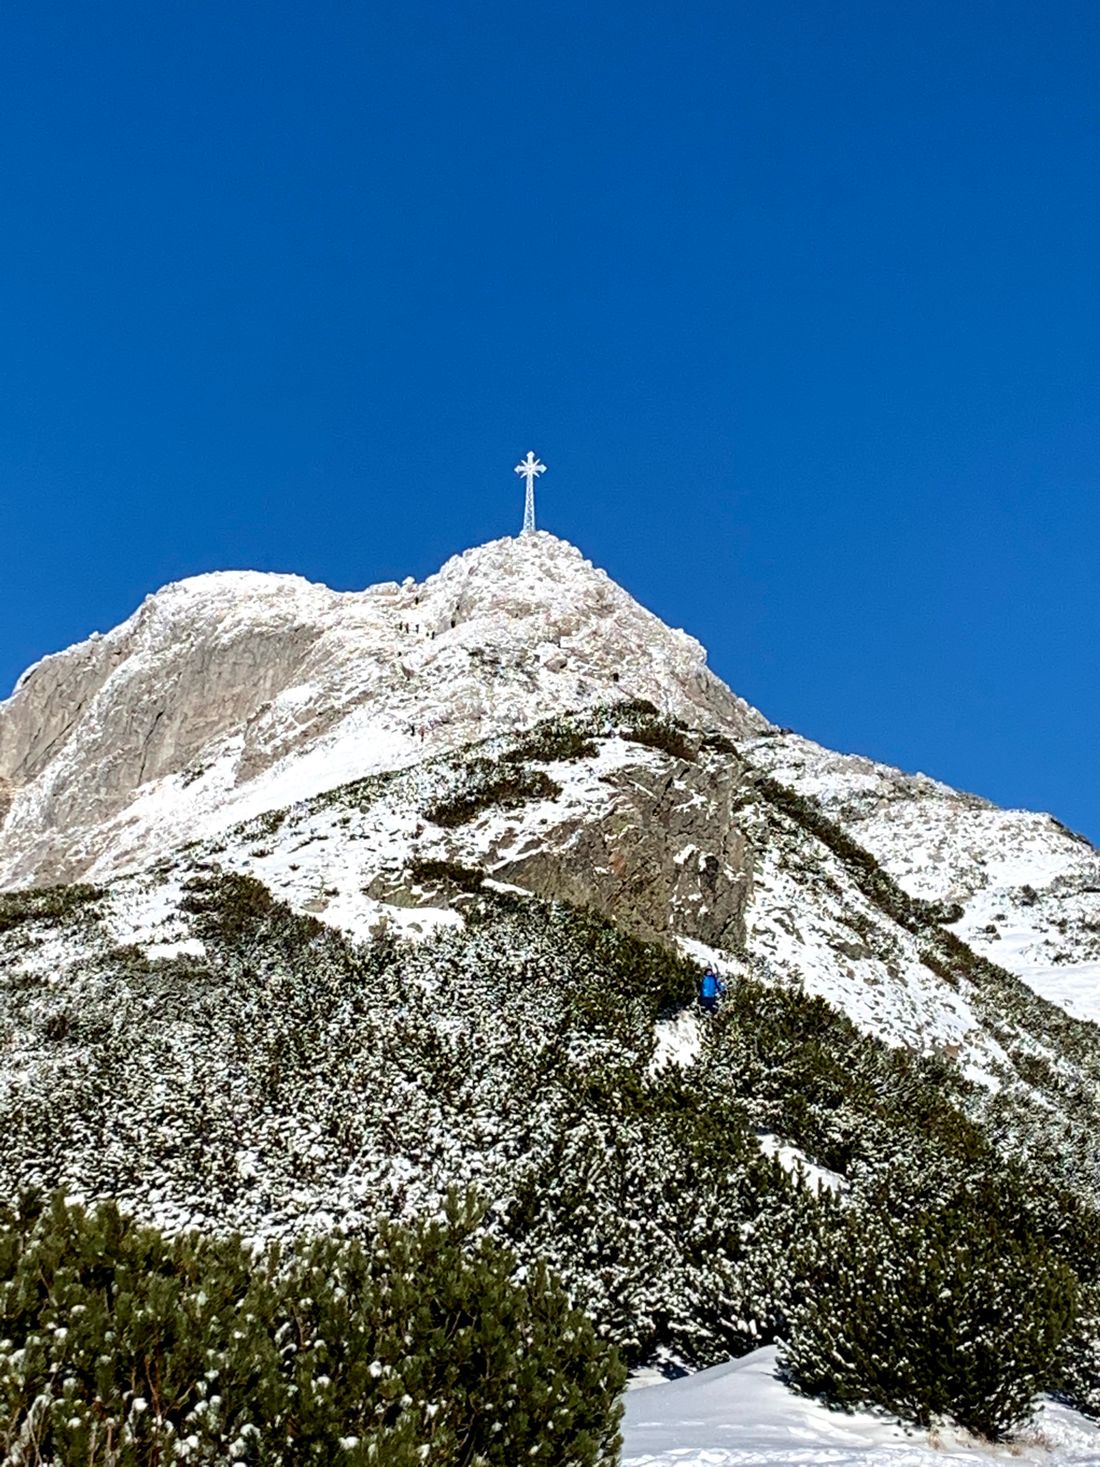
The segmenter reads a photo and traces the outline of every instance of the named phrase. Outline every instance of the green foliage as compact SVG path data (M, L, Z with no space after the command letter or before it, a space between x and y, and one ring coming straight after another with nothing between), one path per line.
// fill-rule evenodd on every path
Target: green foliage
M607 709L608 714L618 721L631 721L656 719L659 715L659 710L650 700L641 698L619 700Z
M901 1168L891 1178L886 1205L860 1204L836 1211L827 1245L803 1271L801 1301L794 1304L781 1359L794 1385L841 1407L877 1404L925 1426L944 1416L988 1438L1001 1438L1029 1417L1036 1395L1054 1380L1059 1350L1073 1323L1076 1303L1074 1274L1051 1250L1008 1193L987 1182L951 1182L945 1169L930 1188L927 1173L907 1198Z
M969 1085L944 1061L891 1047L860 1032L850 1020L819 997L742 978L731 984L716 1022L710 1026L712 1042L704 1056L701 1080L711 1090L741 1098L760 1127L782 1136L821 1163L845 1175L855 1163L872 1161L878 1154L917 1147L968 1164L989 1155L988 1143L980 1128L962 1112Z
M442 1216L410 1226L384 1224L371 1240L314 1239L257 1259L236 1240L187 1235L169 1240L124 1218L110 1205L89 1214L56 1198L45 1211L30 1202L0 1217L0 1441L11 1467L110 1461L117 1467L148 1467L176 1458L193 1464L248 1463L413 1467L427 1459L444 1467L510 1467L517 1461L542 1461L568 1467L610 1467L616 1460L622 1367L542 1266L517 1278L513 1258L479 1234L481 1207L452 1193Z
M307 941L323 931L323 925L307 914L297 914L274 898L268 888L256 878L237 872L219 872L193 878L186 883L180 909L196 916L195 928L201 938L228 943L253 942L266 932L277 932L287 941Z
M584 758L594 758L598 752L598 746L593 738L573 723L560 720L550 720L536 726L512 752L510 758L519 761L546 762L569 761Z
M104 893L102 888L86 884L73 884L31 888L0 893L0 934L26 923L36 922L57 926L69 920L102 898Z
M425 812L425 818L438 826L455 827L468 823L486 810L494 807L511 808L533 799L555 799L562 791L542 770L531 771L518 764L502 762L494 766L490 761L481 760L471 767L474 777L470 784L435 802Z
M696 758L696 749L681 727L668 718L653 718L639 721L632 726L623 730L621 735L624 739L656 749L680 760L691 762Z
M866 1282L883 1276L882 1310L919 1312L921 1282L905 1259L924 1259L926 1274L953 1281L959 1309L948 1317L958 1356L922 1336L913 1381L894 1394L900 1412L943 1410L979 1425L972 1397L984 1390L999 1416L981 1429L997 1431L1038 1379L1086 1405L1095 1392L1097 1332L1084 1315L1051 1353L1072 1269L1086 1293L1100 1278L1100 1232L1094 1212L1051 1187L1049 1158L988 1183L999 1162L990 1138L1019 1140L1020 1116L1002 1092L985 1099L950 1062L875 1043L827 1004L795 988L735 979L719 1016L700 1027L694 1062L653 1071L657 1025L671 1017L690 1040L698 970L688 959L628 936L595 913L485 888L482 873L453 861L420 861L409 866L414 880L459 886L465 924L407 946L390 939L361 944L288 909L256 880L209 868L189 885L185 904L207 949L203 957L148 960L139 952L103 949L76 961L56 988L4 986L0 1022L38 1052L0 1113L9 1155L0 1154L0 1185L10 1197L22 1180L113 1195L184 1225L293 1233L328 1215L341 1230L365 1230L376 1209L399 1218L434 1212L451 1184L473 1185L492 1202L483 1227L535 1279L549 1265L600 1335L636 1362L666 1351L703 1366L776 1338L804 1351L803 1385L835 1401L885 1399L885 1369L874 1377ZM1000 981L939 941L940 912L908 901L870 859L837 839L838 853L885 908L900 911L947 973L992 995ZM485 793L499 776L531 776L513 755L474 761L431 768L409 796L409 814L431 793ZM769 1132L845 1178L843 1201L815 1192L760 1152L759 1132ZM383 1409L361 1459L405 1464L423 1422L407 1409L391 1420ZM1065 1065L1008 1029L1004 1046L1038 1085L1063 1085ZM264 1421L281 1422L280 1390L306 1396L329 1366L312 1358L308 1378L264 1374ZM996 1305L1003 1375L971 1341L983 1288ZM319 1298L297 1248L271 1274L293 1276L301 1299ZM267 1350L235 1292L231 1307L256 1360ZM562 727L598 734L580 719L539 733L542 750L566 750ZM968 1273L958 1260L984 1226L990 1241ZM835 1360L820 1343L829 1335L852 1343ZM932 1217L928 1257L913 1240ZM294 1307L320 1339L332 1329ZM315 1430L299 1403L294 1431ZM994 1289L988 1277L1002 1254L1007 1264ZM771 818L799 842L777 805ZM810 810L805 828L830 833ZM604 709L600 731L622 714Z
M1063 1341L1058 1360L1055 1384L1058 1393L1075 1408L1095 1418L1100 1418L1100 1284L1092 1283L1080 1289L1077 1323Z
M481 890L485 878L482 871L450 860L414 858L408 865L409 877L414 883L428 885L450 884L467 893L475 893Z

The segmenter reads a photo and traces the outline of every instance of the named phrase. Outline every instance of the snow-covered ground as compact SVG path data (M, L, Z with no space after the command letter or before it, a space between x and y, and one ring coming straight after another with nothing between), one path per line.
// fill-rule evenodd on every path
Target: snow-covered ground
M910 895L928 900L959 903L965 913L953 930L975 950L1025 981L1033 990L1075 1016L1100 1022L1100 851L1045 813L1003 809L920 774L912 775L862 757L834 752L797 735L786 734L753 739L745 746L750 760L783 784L814 800L829 818L843 826Z
M1034 1424L1010 1444L990 1446L954 1430L931 1432L904 1428L883 1414L834 1412L789 1390L775 1375L775 1348L769 1347L690 1377L632 1389L626 1397L622 1467L939 1467L950 1462L983 1463L1015 1461L1095 1467L1100 1461L1100 1426L1064 1407L1047 1401L1039 1410Z

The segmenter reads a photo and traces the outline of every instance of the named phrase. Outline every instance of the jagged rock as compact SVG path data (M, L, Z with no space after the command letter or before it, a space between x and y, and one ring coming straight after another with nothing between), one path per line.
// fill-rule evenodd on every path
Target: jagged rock
M734 812L744 781L740 763L726 760L721 766L676 762L670 770L633 766L607 778L614 800L599 820L549 832L540 851L508 860L505 852L494 852L494 875L544 896L594 908L643 938L667 941L674 933L734 952L744 944L744 914L751 891L751 854Z
M768 728L767 722L708 671L700 643L660 622L566 542L541 534L489 543L454 558L424 583L383 584L358 593L338 593L295 576L234 572L199 576L158 591L121 627L39 662L0 708L0 777L9 783L11 807L0 838L0 887L72 879L136 868L161 851L349 779L418 762L426 756L576 707L627 697L646 698L678 717L738 734Z

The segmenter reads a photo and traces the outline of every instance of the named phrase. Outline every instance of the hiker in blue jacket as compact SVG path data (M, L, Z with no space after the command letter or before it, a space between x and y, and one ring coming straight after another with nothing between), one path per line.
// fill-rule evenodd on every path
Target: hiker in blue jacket
M700 1007L707 1013L713 1014L717 1011L720 997L726 993L726 986L712 965L708 965L700 981L699 996Z

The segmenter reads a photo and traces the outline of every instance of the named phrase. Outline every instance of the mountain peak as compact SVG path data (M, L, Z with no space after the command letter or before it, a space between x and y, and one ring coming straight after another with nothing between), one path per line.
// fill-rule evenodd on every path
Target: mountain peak
M769 726L707 669L705 649L686 633L665 626L571 544L543 531L488 542L453 557L424 581L385 582L360 591L338 592L295 575L242 571L211 572L169 584L151 596L120 626L36 663L0 709L0 886L113 874L169 846L352 779L390 769L570 710L626 698L645 698L672 715L739 735Z

